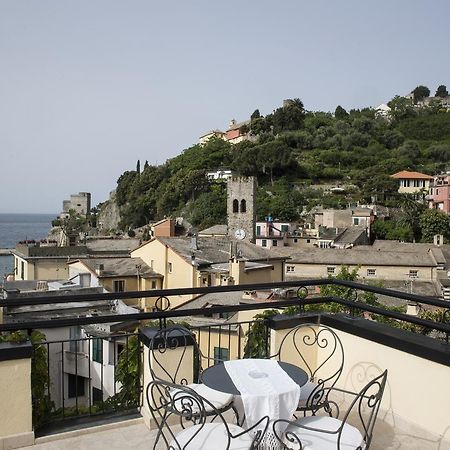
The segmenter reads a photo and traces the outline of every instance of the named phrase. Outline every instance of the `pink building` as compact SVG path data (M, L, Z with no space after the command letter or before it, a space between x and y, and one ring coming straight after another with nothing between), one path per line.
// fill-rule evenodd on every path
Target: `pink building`
M295 223L285 222L274 222L271 216L268 216L264 222L256 222L256 245L269 248L276 246L286 246L288 236L291 236L296 228L297 228Z
M429 189L429 193L427 196L428 204L429 208L432 208L440 210L450 215L450 173L446 173L439 175L435 176L433 181L430 185Z

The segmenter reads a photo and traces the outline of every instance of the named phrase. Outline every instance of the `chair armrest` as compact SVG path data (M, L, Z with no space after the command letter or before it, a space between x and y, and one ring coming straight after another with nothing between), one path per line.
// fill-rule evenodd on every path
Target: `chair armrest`
M335 430L329 430L317 428L299 424L299 423L295 421L291 421L283 419L280 419L273 422L273 427L275 435L279 436L276 430L276 425L280 423L283 423L287 425L292 426L310 431L321 432L319 433L335 434L339 433L342 428L342 425Z
M258 446L261 442L262 438L266 432L269 425L269 420L270 420L268 416L264 416L257 422L252 426L247 428L243 431L234 435L232 434L230 435L234 438L241 436L261 426L262 425L264 426L263 430L258 430L258 432L255 436L253 440L254 448L258 448Z

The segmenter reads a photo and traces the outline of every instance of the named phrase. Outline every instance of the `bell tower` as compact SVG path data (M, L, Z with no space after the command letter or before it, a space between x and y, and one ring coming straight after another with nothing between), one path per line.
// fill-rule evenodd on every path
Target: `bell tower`
M235 239L255 243L256 203L256 181L255 177L233 177L227 180L227 206L228 228L228 235Z

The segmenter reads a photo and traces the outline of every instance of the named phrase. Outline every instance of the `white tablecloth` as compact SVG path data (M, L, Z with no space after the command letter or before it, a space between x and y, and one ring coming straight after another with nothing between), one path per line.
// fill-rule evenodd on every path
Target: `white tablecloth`
M243 360L224 361L225 367L235 386L240 392L245 414L247 428L251 427L263 417L267 416L273 421L279 419L291 419L298 405L300 394L300 388L279 365L276 360L256 359L241 359ZM276 448L274 444L275 440L271 432L272 425L270 423L265 442L267 448Z

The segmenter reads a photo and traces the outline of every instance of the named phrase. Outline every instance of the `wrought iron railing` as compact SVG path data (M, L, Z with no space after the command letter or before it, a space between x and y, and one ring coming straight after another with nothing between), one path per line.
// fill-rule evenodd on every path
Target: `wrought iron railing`
M103 338L91 336L67 339L43 341L33 345L33 358L37 357L37 352L43 348L46 356L47 383L46 384L45 401L48 406L36 427L43 434L46 428L53 428L57 425L65 426L71 419L88 416L111 415L111 413L137 411L141 404L141 354L142 348L136 332L111 335Z
M450 332L450 303L438 298L423 296L347 281L332 279L320 279L272 283L163 290L158 290L50 297L45 295L40 297L1 300L0 306L8 308L16 306L35 305L64 302L79 302L121 299L154 298L156 307L153 311L134 314L116 314L88 317L50 318L46 320L28 321L0 324L0 332L23 330L63 328L102 323L147 321L151 320L159 326L164 326L168 319L183 321L188 317L208 316L225 313L229 315L242 311L293 308L297 312L306 312L311 308L338 304L347 315L365 317L364 313L385 318L397 323L406 323L424 330L434 330L434 337L442 338L443 345L448 345ZM80 338L46 341L37 345L46 347L49 384L47 388L47 396L51 406L48 422L60 421L77 416L92 416L139 408L141 400L141 357L137 361L138 369L136 373L127 372L129 341L136 338L136 334L107 335L102 341L102 346L110 345L106 361L99 362L98 337L89 336ZM247 336L255 321L235 322L232 317L220 323L211 319L211 324L191 327L208 359L208 364L215 359L227 359L225 354L214 354L226 350L235 358L245 357L245 352L252 353ZM295 294L294 298L281 298L276 301L266 301L224 306L211 306L207 308L170 309L170 297L174 295L197 295L236 291L250 291L276 288L290 289ZM368 292L442 309L441 321L437 321L415 316L362 301L360 294ZM312 294L309 288L318 286L336 286L347 289L344 296ZM256 322L262 324L263 348L269 345L269 330L264 318ZM117 374L120 362L125 377L130 384L126 386L118 379Z

